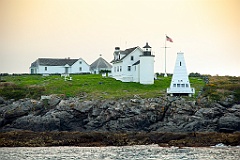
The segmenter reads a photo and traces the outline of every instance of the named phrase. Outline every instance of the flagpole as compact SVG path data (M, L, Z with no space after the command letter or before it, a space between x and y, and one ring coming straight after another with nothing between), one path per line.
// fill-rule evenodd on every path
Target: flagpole
M165 48L164 46L165 50L165 72L164 77L167 77L166 68L166 47L167 49L166 44L166 36L168 35L165 35Z
M160 48L165 48L165 70L164 77L167 77L166 64L166 49L170 47L167 47L166 45L166 41L170 41L171 43L174 41L165 34L165 46Z

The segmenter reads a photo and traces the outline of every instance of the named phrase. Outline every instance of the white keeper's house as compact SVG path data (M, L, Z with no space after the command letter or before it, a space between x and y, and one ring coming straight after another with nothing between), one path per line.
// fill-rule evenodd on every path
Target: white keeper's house
M33 74L63 74L67 75L71 73L90 73L90 66L81 58L77 59L63 58L65 59L47 58L39 58L31 64L30 69L30 73Z
M142 50L139 46L131 48L124 50L120 50L120 48L115 46L115 50L113 54L114 58L111 62L112 64L112 71L111 73L112 77L123 82L138 82L142 84L154 84L154 55L152 55L151 48L148 44L147 42L146 45L145 45Z

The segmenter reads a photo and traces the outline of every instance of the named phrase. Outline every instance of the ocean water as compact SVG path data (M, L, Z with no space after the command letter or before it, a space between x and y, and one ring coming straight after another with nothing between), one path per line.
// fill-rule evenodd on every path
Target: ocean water
M227 147L222 145L214 147L186 147L182 148L174 147L160 147L157 145L143 145L139 146L133 146L111 147L11 147L13 148L7 147L0 148L0 160L22 160L20 159L28 160L163 160L161 159L170 160L176 160L178 159L189 160L240 160L240 147Z

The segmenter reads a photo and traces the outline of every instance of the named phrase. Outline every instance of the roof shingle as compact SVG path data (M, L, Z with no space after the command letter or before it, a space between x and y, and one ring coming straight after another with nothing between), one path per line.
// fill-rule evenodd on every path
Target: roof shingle
M36 61L31 64L31 67L36 67L37 65L46 66L65 66L67 63L70 67L71 66L77 61L79 60L77 59L62 59L46 58L38 58Z
M107 69L111 69L112 67L113 66L106 61L106 60L101 57L100 57L90 65L90 69L92 70L96 68L99 69L103 69L103 68Z
M123 51L120 51L120 54L124 55L120 60L122 60L128 55L132 52L137 48L139 47L132 47L134 48L130 48ZM119 61L119 58L118 60L112 60L111 63L114 62Z

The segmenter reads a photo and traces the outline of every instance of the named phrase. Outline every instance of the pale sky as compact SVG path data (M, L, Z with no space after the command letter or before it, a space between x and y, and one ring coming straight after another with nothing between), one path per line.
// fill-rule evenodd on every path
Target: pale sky
M203 74L240 76L240 0L0 0L0 73L29 73L29 68L32 62L39 58L83 58L89 65L94 61L102 54L103 58L110 62L113 58L114 48L118 46L123 50L137 46L143 47L148 42L155 56L155 72L164 72L164 50L165 34L173 39L173 43L167 42L167 46L171 47L167 51L167 73L173 73L177 52L181 51L184 52L188 72L197 72Z

